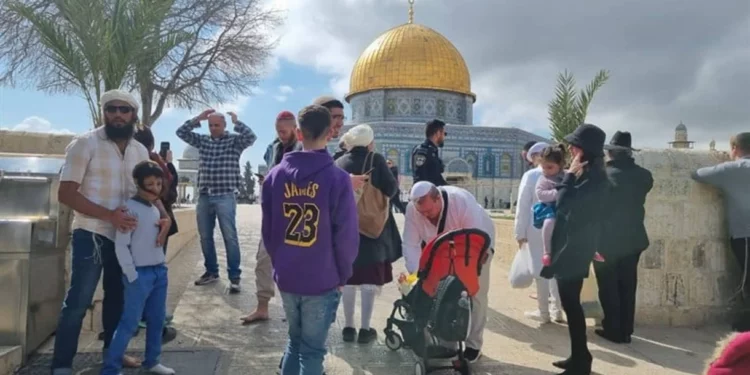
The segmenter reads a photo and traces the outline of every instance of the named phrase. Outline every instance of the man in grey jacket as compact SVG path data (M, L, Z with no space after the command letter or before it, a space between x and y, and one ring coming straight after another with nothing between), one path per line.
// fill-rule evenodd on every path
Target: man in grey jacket
M730 141L730 155L733 160L711 167L700 168L691 175L697 181L715 186L723 192L725 199L725 205L728 218L729 232L731 239L731 248L739 263L742 273L741 283L739 288L741 292L739 311L733 323L733 329L741 332L750 331L750 281L750 175L750 132L743 132L732 137Z
M258 250L256 254L256 262L255 273L257 304L256 311L247 316L242 318L243 324L251 324L269 320L269 300L275 296L275 284L273 278L273 272L271 260L262 241L260 241ZM277 117L275 126L276 128L277 138L269 145L264 157L267 166L269 170L278 164L285 153L302 150L302 143L297 140L296 128L297 126L295 117L290 111L282 111ZM262 184L262 178L259 178L259 184Z

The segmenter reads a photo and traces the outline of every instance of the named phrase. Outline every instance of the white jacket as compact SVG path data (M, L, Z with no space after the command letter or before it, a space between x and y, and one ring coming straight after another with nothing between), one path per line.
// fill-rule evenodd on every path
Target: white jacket
M525 239L527 240L533 263L533 272L538 276L542 269L543 239L542 233L540 229L536 229L533 225L533 213L532 208L538 201L535 190L538 180L542 177L543 173L541 167L537 167L529 170L523 174L519 187L519 192L516 209L514 228L515 240Z

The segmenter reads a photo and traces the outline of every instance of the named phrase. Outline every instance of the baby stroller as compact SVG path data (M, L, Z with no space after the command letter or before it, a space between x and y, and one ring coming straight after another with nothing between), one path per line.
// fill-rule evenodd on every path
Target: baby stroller
M424 247L420 259L417 283L407 295L396 301L384 331L386 346L393 351L403 347L410 348L420 359L415 365L415 375L422 375L441 370L453 370L462 375L470 375L469 363L464 357L464 342L470 330L471 322L471 299L479 290L479 277L482 267L488 256L487 252L491 242L489 234L477 229L459 229L442 234ZM431 366L429 362L434 359L453 359L450 366ZM441 342L457 343L457 349L446 348Z

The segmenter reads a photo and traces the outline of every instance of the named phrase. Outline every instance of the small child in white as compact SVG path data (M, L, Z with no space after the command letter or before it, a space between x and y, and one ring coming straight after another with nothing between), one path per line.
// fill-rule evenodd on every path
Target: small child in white
M164 175L160 166L152 161L144 161L135 166L132 174L138 188L138 194L125 203L130 215L135 216L139 222L133 232L125 233L117 231L115 241L115 252L123 272L124 294L124 306L122 315L111 343L105 354L101 375L121 375L122 359L129 342L136 332L141 317L145 317L147 323L145 357L142 366L152 373L163 375L175 374L174 370L165 366L160 363L161 347L161 338L166 310L166 299L168 282L165 255L162 248L156 241L159 231L160 211L153 203L159 199Z
M543 266L549 266L551 263L551 248L552 236L556 219L556 204L558 192L556 186L561 183L565 173L564 166L566 157L564 148L561 144L547 146L541 153L541 164L543 175L538 181L535 190L539 202L534 205L533 210L533 224L537 229L542 229L544 254L542 260ZM604 262L604 258L597 252L594 257L594 261Z

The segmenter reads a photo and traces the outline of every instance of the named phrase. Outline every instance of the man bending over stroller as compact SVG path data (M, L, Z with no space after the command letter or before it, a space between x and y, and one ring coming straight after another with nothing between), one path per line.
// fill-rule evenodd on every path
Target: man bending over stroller
M464 189L453 186L445 186L437 187L428 181L420 181L412 187L409 198L412 204L408 205L405 216L405 224L403 236L403 252L408 272L413 273L418 270L422 248L421 243L427 243L443 233L454 230L474 228L485 232L490 236L491 242L486 263L483 267L479 282L480 290L473 299L472 320L471 330L466 341L465 357L470 363L474 363L480 358L483 341L483 333L487 318L488 290L490 282L490 267L495 241L495 230L494 225L488 213L478 204L474 196ZM439 223L444 215L444 228L438 233ZM448 204L444 204L442 192L446 193Z

